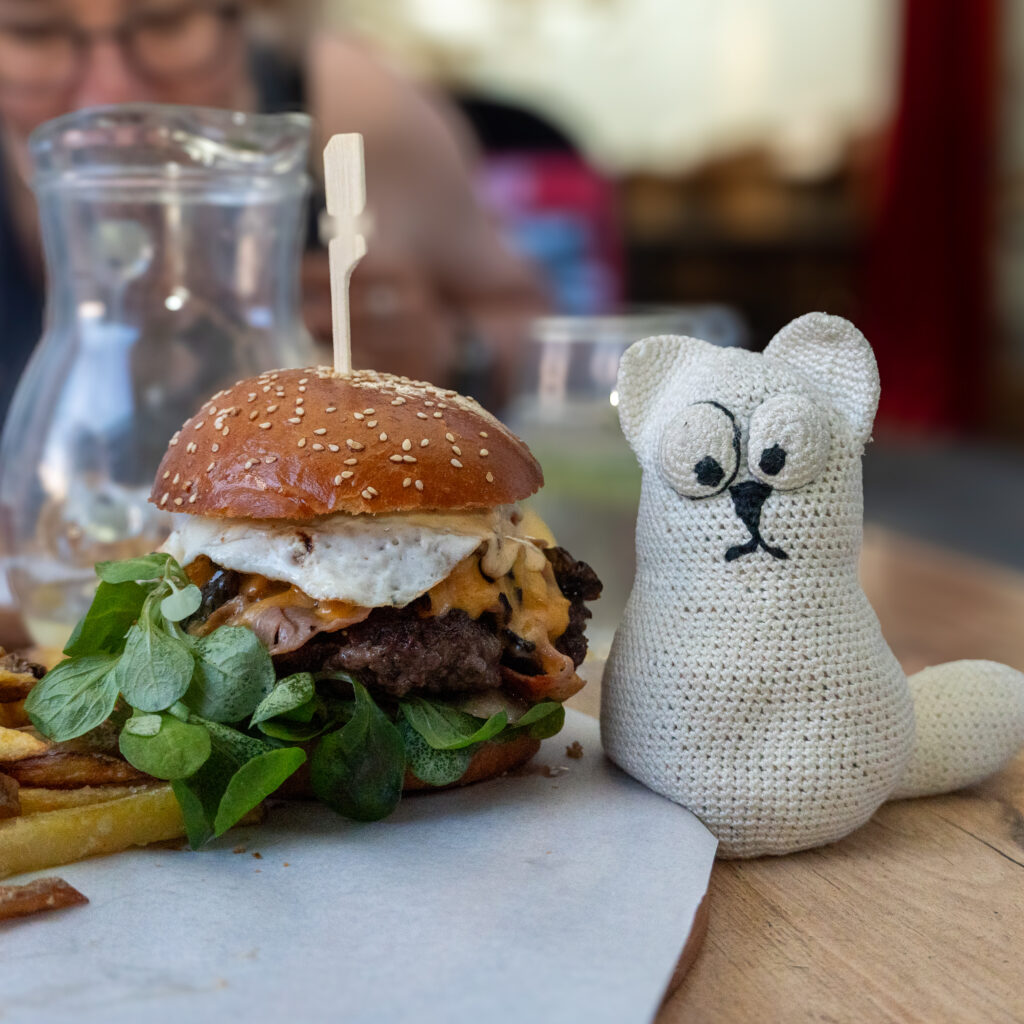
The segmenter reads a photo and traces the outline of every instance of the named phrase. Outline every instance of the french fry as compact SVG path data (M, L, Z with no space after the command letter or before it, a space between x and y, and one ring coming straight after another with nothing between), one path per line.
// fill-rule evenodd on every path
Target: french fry
M17 673L4 669L0 669L0 703L5 703L24 700L34 686L37 680L31 673Z
M22 808L19 796L19 785L16 780L7 775L0 773L0 819L14 817L22 813Z
M0 727L0 763L9 763L38 758L49 751L51 744L35 735L30 731Z
M27 916L46 911L59 909L88 903L88 899L62 879L53 877L34 880L24 885L0 886L0 921Z
M47 869L93 856L118 852L129 848L181 837L185 834L181 811L169 784L151 787L116 800L18 817L0 823L0 879L25 872Z
M42 870L94 856L119 852L130 848L185 837L185 831L181 812L170 785L163 783L142 789L120 798L84 806L69 807L44 813L35 813L0 822L0 879L24 872ZM261 805L242 818L239 824L252 824L262 819L263 809Z
M24 700L0 703L0 727L11 728L17 728L28 725L30 721L24 709Z
M38 814L112 801L150 789L155 783L147 785L120 785L88 786L72 789L53 789L37 787L25 787L20 790L21 814L26 815Z
M71 789L86 786L101 786L109 784L123 784L149 781L150 777L140 772L123 759L106 754L51 751L41 756L32 757L6 764L4 770L24 787L40 787L56 789Z

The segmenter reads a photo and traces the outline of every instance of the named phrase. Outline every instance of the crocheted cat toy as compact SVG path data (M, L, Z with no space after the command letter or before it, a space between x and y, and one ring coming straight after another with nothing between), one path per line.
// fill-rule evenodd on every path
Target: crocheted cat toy
M863 518L861 460L879 398L878 370L868 342L849 322L812 313L782 329L762 355L682 337L651 337L632 346L623 357L618 386L621 426L644 471L637 525L637 575L603 678L602 737L608 756L645 785L692 810L720 840L719 856L742 857L785 853L834 841L864 823L884 800L944 792L970 784L999 768L1024 742L1024 675L991 661L962 661L926 669L907 680L887 644L857 577Z

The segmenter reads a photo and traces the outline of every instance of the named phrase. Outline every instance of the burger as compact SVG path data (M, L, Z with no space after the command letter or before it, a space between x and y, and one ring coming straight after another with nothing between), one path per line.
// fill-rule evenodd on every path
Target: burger
M562 703L584 685L577 671L586 653L587 602L598 598L602 585L591 568L539 534L517 505L543 485L542 471L527 445L473 400L423 382L365 370L341 375L325 367L268 372L217 393L174 435L157 473L150 501L178 516L164 548L198 590L197 607L179 626L193 644L231 627L245 627L260 640L271 658L278 691L283 680L305 679L304 700L267 732L271 742L303 742L310 761L290 782L331 802L332 758L346 761L348 775L373 773L375 725L381 750L402 737L404 790L473 783L524 764L562 724ZM353 740L328 742L330 716L343 723L361 715L362 752L353 753Z

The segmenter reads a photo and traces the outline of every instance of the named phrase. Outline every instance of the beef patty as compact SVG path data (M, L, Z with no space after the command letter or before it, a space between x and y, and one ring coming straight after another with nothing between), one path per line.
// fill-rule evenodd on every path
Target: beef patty
M487 614L475 620L459 609L438 617L422 614L430 608L424 597L402 608L377 608L362 622L334 632L318 634L297 650L274 657L277 673L344 671L352 674L374 692L397 699L411 692L431 694L471 693L500 687L502 665L525 675L538 675L543 672L530 644L506 628L506 616ZM561 592L570 602L568 630L554 643L557 650L579 666L586 654L585 622L591 615L584 602L599 598L602 584L590 566L575 559L562 547L545 549ZM232 595L231 579L222 572L216 573L204 591L203 618Z

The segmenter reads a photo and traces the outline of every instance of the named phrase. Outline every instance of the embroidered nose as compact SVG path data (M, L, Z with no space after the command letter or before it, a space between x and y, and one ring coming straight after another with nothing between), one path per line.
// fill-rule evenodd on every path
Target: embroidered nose
M767 498L772 493L773 487L756 480L748 480L730 487L729 489L737 515L753 534L759 527L762 506Z

